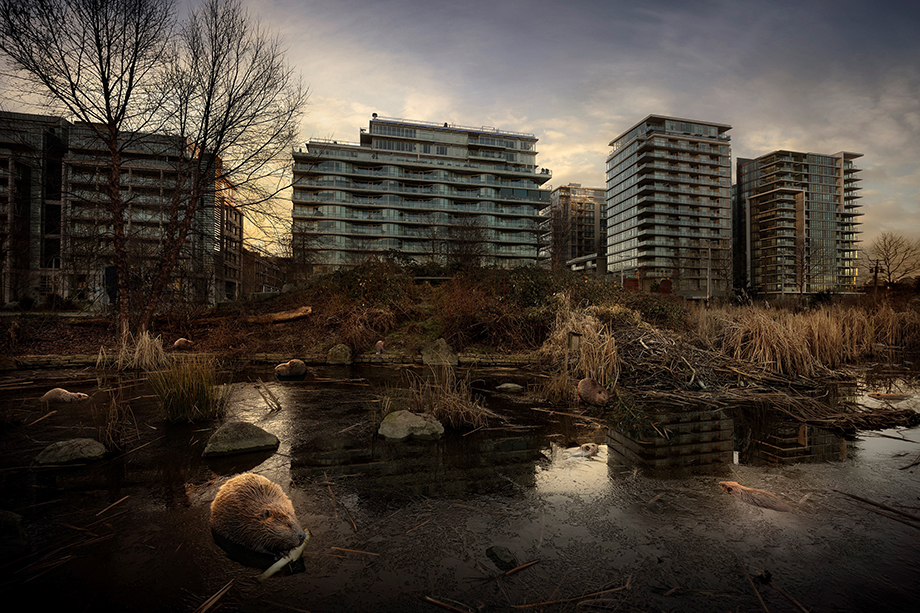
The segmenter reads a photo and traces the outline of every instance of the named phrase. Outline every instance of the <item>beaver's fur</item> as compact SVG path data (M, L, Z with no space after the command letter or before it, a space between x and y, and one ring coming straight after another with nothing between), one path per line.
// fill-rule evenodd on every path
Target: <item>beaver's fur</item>
M275 374L281 376L300 376L306 374L306 365L302 360L296 359L292 359L285 363L277 365L274 370Z
M609 401L609 394L608 390L595 380L591 378L585 378L579 381L577 388L577 392L580 399L588 405L597 406L603 406Z
M775 495L766 491L743 486L736 482L727 481L723 481L718 483L723 491L738 498L742 501L752 505L783 512L788 512L793 509L790 505Z
M277 484L262 476L251 473L243 473L228 480L220 489L211 505L210 524L212 531L221 537L257 552L279 556L296 547L305 540L306 536L298 521L290 499Z
M47 392L41 397L40 402L68 403L77 402L81 402L90 398L86 393L70 392L62 388L53 388Z
M183 337L176 340L173 344L173 349L184 349L192 347L194 345L193 341Z

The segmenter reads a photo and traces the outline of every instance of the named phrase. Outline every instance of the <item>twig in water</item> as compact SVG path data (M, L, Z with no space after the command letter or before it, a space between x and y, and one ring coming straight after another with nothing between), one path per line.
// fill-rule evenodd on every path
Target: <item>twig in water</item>
M35 420L27 424L26 425L26 426L30 426L35 424L50 416L55 414L58 411L54 410Z
M536 564L540 561L538 560L533 560L504 572L492 578L497 578L509 576L527 568Z
M769 610L766 606L760 594L743 564L739 562L739 566L741 567L744 574L752 589L757 597L758 600L766 613L769 613Z
M431 517L420 524L410 529L403 533L403 535L405 535L423 526L431 521Z
M771 580L767 583L785 597L803 613L810 613L810 610L806 608L790 595L782 589Z
M231 579L227 584L204 602L193 612L196 613L204 613L210 609L231 587L235 581L235 579Z
M128 498L129 498L129 495L124 496L124 497L100 511L94 515L97 517L101 515L110 509L119 504Z
M902 519L898 517L873 508L862 505L857 504L853 503L858 507L863 508L870 511L889 518L904 524L915 528L920 529L920 525L912 523L906 520Z
M840 491L841 490L833 490L835 491L849 497L878 507L898 514L913 520L920 522L920 516L915 515L901 511L892 507L852 494Z
M339 551L369 555L375 556L379 556L381 554L359 550L349 549L333 546L329 548Z
M632 577L630 574L626 584L620 587L591 593L576 597L565 599L522 605L511 605L512 608L517 609L524 609L563 604L582 600L605 594L613 593L628 589L629 589Z
M469 611L454 606L434 599L426 595L424 598L425 601L448 610L460 613L469 613Z

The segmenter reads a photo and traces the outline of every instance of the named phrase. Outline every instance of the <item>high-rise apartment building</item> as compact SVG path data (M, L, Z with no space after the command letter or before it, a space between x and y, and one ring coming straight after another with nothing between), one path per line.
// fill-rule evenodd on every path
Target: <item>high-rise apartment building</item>
M107 151L92 128L56 117L0 112L0 300L40 299L52 295L86 301L105 300L115 278L106 279L106 270L114 271L113 230L105 192L110 167ZM182 160L189 160L185 141L156 134L126 134L121 167L129 263L136 284L148 283L152 266L160 257L170 221L170 204L183 180L179 178ZM242 214L231 202L232 189L222 183L197 208L168 290L185 301L206 303L239 296L243 226Z
M373 116L367 130L362 129L359 143L318 139L307 142L305 150L294 151L293 260L318 272L353 266L369 256L394 253L416 261L461 264L475 262L510 267L538 261L540 211L549 201L549 191L540 187L552 177L550 171L536 168L536 136L488 127L470 127Z
M649 289L668 278L675 293L692 299L724 294L731 285L731 237L730 218L731 158L729 125L657 115L650 115L610 142L612 150L607 159L606 225L607 271L622 278L636 278L641 289Z
M606 274L606 266L603 260L606 241L604 218L606 198L606 189L598 187L583 187L579 184L571 183L555 188L551 194L550 205L540 213L544 216L543 229L543 241L552 269L570 268L574 270L591 270Z
M735 259L736 274L747 281L750 288L769 295L831 291L845 292L855 291L857 279L857 240L860 211L858 169L852 161L862 154L847 152L823 154L786 151L771 152L758 158L737 160L734 212L736 238L745 257Z

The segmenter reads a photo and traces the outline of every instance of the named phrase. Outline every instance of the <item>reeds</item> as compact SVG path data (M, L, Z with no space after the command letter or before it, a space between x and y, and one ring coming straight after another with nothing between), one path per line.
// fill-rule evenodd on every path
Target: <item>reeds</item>
M162 367L168 362L168 358L163 348L162 342L159 336L154 337L144 330L136 339L130 334L122 338L119 347L114 355L108 355L104 347L100 348L96 363L97 368L123 371L124 370L153 370Z
M139 437L139 429L129 401L124 397L124 389L108 390L108 402L98 409L95 403L92 404L92 415L97 431L97 438L108 450L122 450L127 443Z
M846 364L870 357L880 345L915 349L920 346L920 314L916 311L895 311L887 305L872 311L857 307L835 305L796 313L787 310L758 307L725 307L693 310L687 318L700 343L738 360L761 365L769 372L786 376L813 377Z
M150 372L148 376L155 393L162 400L164 418L171 422L186 421L190 422L220 417L225 413L229 394L229 386L219 384L217 366L212 360L196 358L189 359L177 359L166 368Z
M468 375L462 379L457 377L454 368L449 366L433 366L430 370L430 377L423 377L409 372L409 401L415 409L432 415L441 422L456 428L478 428L487 426L489 419L503 420L502 416L489 409L478 399L474 399Z

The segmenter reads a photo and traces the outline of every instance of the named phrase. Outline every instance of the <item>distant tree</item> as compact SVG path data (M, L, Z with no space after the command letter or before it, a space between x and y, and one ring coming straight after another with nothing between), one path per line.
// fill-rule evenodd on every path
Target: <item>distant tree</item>
M877 269L879 282L889 284L899 282L907 279L920 272L920 241L912 240L900 235L890 232L883 232L864 249L860 256L860 265L869 280L873 279Z
M236 0L207 0L191 10L186 21L178 26L172 0L0 0L0 50L6 55L14 78L28 91L42 94L48 105L85 124L106 151L107 168L102 205L109 217L114 265L118 271L118 314L120 334L148 329L196 220L207 206L232 191L237 205L254 212L290 184L281 173L287 167L307 98L307 90L285 62L282 41L261 28ZM171 138L183 148L165 156L175 165L176 188L171 195L154 268L146 276L140 291L129 291L130 240L126 233L130 206L122 180L125 155L153 134Z
M451 225L447 226L445 233L446 262L448 267L455 270L477 268L482 266L485 258L488 254L488 245L485 229L477 218L470 216L464 216L453 220Z

